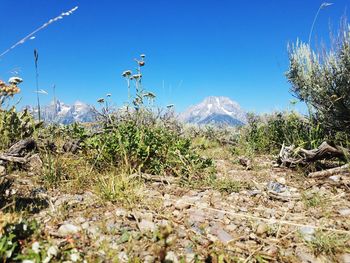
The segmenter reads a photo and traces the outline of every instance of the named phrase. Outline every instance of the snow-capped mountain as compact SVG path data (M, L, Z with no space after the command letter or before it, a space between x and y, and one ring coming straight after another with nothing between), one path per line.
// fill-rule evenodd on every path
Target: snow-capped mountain
M236 102L227 97L219 97L211 96L206 98L200 103L196 105L191 107L181 114L180 114L179 118L184 122L202 125L208 124L223 125L228 125L232 126L243 125L246 121L246 112L241 109L240 105Z
M58 100L55 102L51 102L49 105L41 107L41 119L46 122L51 123L57 123L68 124L76 122L90 122L94 121L96 116L91 106L82 102L78 101L71 105L68 105ZM29 108L33 113L36 117L38 112L37 108Z

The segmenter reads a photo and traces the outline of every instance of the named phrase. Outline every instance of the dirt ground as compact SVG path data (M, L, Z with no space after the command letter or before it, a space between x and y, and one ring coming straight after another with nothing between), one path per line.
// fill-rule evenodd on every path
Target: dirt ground
M13 196L17 196L16 202L2 203L2 212L12 207L17 211L24 207L32 209L23 215L37 220L40 225L40 242L45 243L41 249L56 249L67 262L343 262L350 262L350 198L348 185L345 178L311 179L297 171L285 168L274 167L272 159L268 157L258 157L253 160L252 170L247 170L234 159L216 160L218 178L233 182L236 187L234 192L214 190L210 186L197 188L156 182L146 182L142 190L142 198L139 203L119 205L103 201L93 192L80 192L78 188L74 193L65 193L61 188L47 191L35 183L35 177L14 173L10 177L14 180L7 190L8 200Z

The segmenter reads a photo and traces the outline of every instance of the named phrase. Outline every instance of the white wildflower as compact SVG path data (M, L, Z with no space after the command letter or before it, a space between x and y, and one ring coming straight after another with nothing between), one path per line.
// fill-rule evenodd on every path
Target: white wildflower
M18 84L24 81L20 78L18 77L11 77L8 81L9 84L17 85Z

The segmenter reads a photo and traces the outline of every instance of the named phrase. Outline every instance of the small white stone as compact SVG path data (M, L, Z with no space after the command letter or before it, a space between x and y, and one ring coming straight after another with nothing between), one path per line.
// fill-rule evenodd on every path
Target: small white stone
M184 200L181 199L179 200L175 203L175 208L179 210L188 209L191 205Z
M308 241L312 241L314 238L315 229L311 227L305 226L306 227L301 227L299 231L300 231L300 233L304 239L304 240Z
M152 231L152 232L154 231L156 227L154 223L153 222L148 220L142 219L140 223L139 222L138 226L140 230L140 231L144 232L145 231Z
M335 182L339 182L341 178L339 176L333 175L335 176L330 176L329 179Z
M179 262L177 257L175 253L173 251L169 251L166 256L165 261L174 262L172 263L177 263Z
M286 179L283 177L279 177L275 180L279 183L285 185L286 183Z
M75 234L79 232L80 231L80 227L74 226L76 225L68 224L64 224L59 227L58 232L59 234L65 236Z
M342 209L338 211L341 216L350 216L350 209Z
M80 257L79 253L72 253L70 256L71 261L76 262L80 259Z

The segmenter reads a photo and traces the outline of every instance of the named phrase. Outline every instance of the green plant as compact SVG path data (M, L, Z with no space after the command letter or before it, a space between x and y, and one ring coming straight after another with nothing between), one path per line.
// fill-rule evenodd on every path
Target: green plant
M128 175L122 172L118 172L117 170L111 170L99 175L96 180L97 190L101 197L105 200L118 203L122 203L128 205L133 205L141 200L141 191L142 185L134 178L132 178Z
M248 114L248 124L240 130L241 132L240 137L234 146L233 151L239 154L249 155L255 152L260 153L277 153L280 149L283 143L287 145L295 145L296 147L315 148L319 146L328 136L321 125L316 123L312 119L308 119L300 115L293 111L279 112L261 116L252 114Z
M327 205L328 201L326 197L321 195L318 193L305 193L302 195L302 199L307 208L318 207L324 207Z
M331 40L332 46L329 50L323 50L319 52L313 51L309 45L298 40L295 44L289 47L289 54L290 66L286 74L289 81L292 84L291 91L295 96L306 103L309 107L311 116L334 134L337 131L349 133L350 129L350 87L348 84L350 80L349 72L350 68L350 26L345 20L338 32L338 38Z
M2 228L2 232L0 234L0 259L4 262L13 262L19 259L23 258L22 249L29 243L30 243L33 236L36 232L38 228L38 225L36 221L32 221L24 220L20 219L19 221L8 223Z
M2 262L5 262L12 257L18 245L17 242L13 242L15 235L11 234L5 234L7 235L0 236L0 260L1 258Z
M42 123L36 123L30 113L26 109L22 112L16 112L15 106L8 110L0 110L0 134L1 138L0 145L0 149L6 149L14 143L19 140L33 136Z
M35 70L36 88L37 104L38 116L38 120L41 121L41 110L40 106L39 89L39 80L38 65L38 61L39 55L37 50L35 48L34 51L34 58Z
M217 190L221 192L227 193L229 194L233 192L239 192L243 189L247 189L251 188L251 187L248 182L234 180L227 178L223 178L225 179L217 179L212 182L212 187Z
M94 167L100 171L105 170L105 166L120 167L125 171L130 174L137 172L159 175L170 175L182 177L187 180L200 175L208 168L213 166L210 159L200 157L193 148L190 140L181 135L181 131L178 125L174 124L174 120L168 112L164 114L154 112L151 103L155 98L154 94L144 89L142 81L143 76L141 69L145 64L145 55L141 55L139 59L135 59L137 64L136 75L129 70L124 71L122 75L126 80L129 93L129 104L123 111L116 112L102 111L103 117L100 127L103 131L88 137L84 138L83 143L85 150L90 157ZM133 95L129 92L131 87L134 87ZM101 104L105 103L105 99L100 99ZM149 100L148 104L145 103L145 99Z
M350 239L348 235L341 234L335 233L327 233L319 230L317 231L316 231L313 238L309 241L305 241L307 245L311 248L316 255L320 255L322 253L326 255L334 256L336 253L349 252L349 249L346 244Z
M170 131L159 125L148 126L142 125L138 125L133 121L124 121L115 126L112 131L102 133L88 139L85 143L87 148L96 152L90 156L97 156L93 161L101 168L107 163L116 166L121 165L131 172L142 172L152 174L156 174L182 176L191 176L213 165L209 159L202 158L191 149L191 144L190 140L183 138L177 133Z

